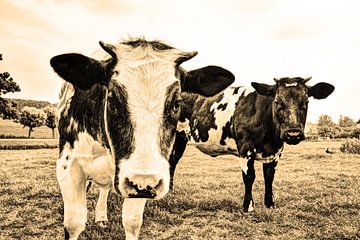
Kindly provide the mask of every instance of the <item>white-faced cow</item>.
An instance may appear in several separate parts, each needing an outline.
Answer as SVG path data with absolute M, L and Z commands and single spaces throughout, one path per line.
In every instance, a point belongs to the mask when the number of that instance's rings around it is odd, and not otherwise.
M 296 144 L 305 139 L 304 133 L 309 97 L 320 99 L 325 98 L 333 92 L 334 87 L 326 83 L 319 83 L 311 87 L 305 84 L 310 78 L 305 79 L 298 77 L 294 78 L 287 78 L 275 79 L 276 84 L 272 85 L 257 83 L 252 83 L 253 88 L 237 87 L 229 87 L 217 95 L 207 99 L 196 94 L 182 93 L 183 103 L 175 144 L 170 157 L 171 173 L 171 189 L 176 165 L 184 152 L 189 134 L 193 140 L 197 148 L 203 152 L 214 157 L 225 154 L 232 154 L 240 157 L 243 179 L 245 186 L 245 194 L 242 208 L 246 212 L 253 210 L 252 186 L 255 178 L 254 160 L 262 161 L 265 183 L 265 206 L 269 208 L 276 208 L 273 198 L 272 187 L 276 166 L 285 142 L 289 144 Z M 180 129 L 187 121 L 189 130 Z
M 181 63 L 195 56 L 196 52 L 184 52 L 157 41 L 147 41 L 143 39 L 134 39 L 114 45 L 99 43 L 104 51 L 109 54 L 105 60 L 96 60 L 80 54 L 71 53 L 53 57 L 50 62 L 56 73 L 66 81 L 62 92 L 58 110 L 59 115 L 60 153 L 56 168 L 57 176 L 64 202 L 64 219 L 65 239 L 77 239 L 80 233 L 84 230 L 87 217 L 86 198 L 86 182 L 89 180 L 102 187 L 98 204 L 96 208 L 96 221 L 106 220 L 106 200 L 108 191 L 111 186 L 125 198 L 123 205 L 122 220 L 127 239 L 137 239 L 142 222 L 142 217 L 146 199 L 160 199 L 168 192 L 170 179 L 168 159 L 174 142 L 177 123 L 180 113 L 181 92 L 191 92 L 209 96 L 219 93 L 234 81 L 234 76 L 228 71 L 220 67 L 210 66 L 188 72 L 179 67 Z

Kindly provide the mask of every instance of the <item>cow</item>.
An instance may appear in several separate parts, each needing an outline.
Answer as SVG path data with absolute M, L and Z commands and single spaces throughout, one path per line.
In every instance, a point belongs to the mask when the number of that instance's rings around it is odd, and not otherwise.
M 189 93 L 182 93 L 183 103 L 174 146 L 170 159 L 171 190 L 173 186 L 173 178 L 176 166 L 186 147 L 187 142 L 191 139 L 195 147 L 204 153 L 213 157 L 226 154 L 234 155 L 240 158 L 240 162 L 245 190 L 242 208 L 244 212 L 251 212 L 254 208 L 254 203 L 252 195 L 252 186 L 255 179 L 254 160 L 263 162 L 263 169 L 265 184 L 265 192 L 264 203 L 267 208 L 277 208 L 273 198 L 272 186 L 276 167 L 285 143 L 295 145 L 305 139 L 304 130 L 308 106 L 308 98 L 322 99 L 333 93 L 334 87 L 327 83 L 319 83 L 311 87 L 306 85 L 310 78 L 293 77 L 293 78 L 287 77 L 275 80 L 275 85 L 252 82 L 252 87 L 230 87 L 210 98 L 205 98 L 197 94 Z
M 87 182 L 90 181 L 100 186 L 99 202 L 96 207 L 96 221 L 107 221 L 106 202 L 109 189 L 113 187 L 115 191 L 123 196 L 122 222 L 125 230 L 126 239 L 138 239 L 146 199 L 161 199 L 168 192 L 170 179 L 168 159 L 174 142 L 177 123 L 180 114 L 181 92 L 190 92 L 208 96 L 219 93 L 234 81 L 234 75 L 227 70 L 217 66 L 209 66 L 186 72 L 180 65 L 195 56 L 198 52 L 185 52 L 158 41 L 148 41 L 140 37 L 139 39 L 131 39 L 114 44 L 99 43 L 107 57 L 99 60 L 77 53 L 62 54 L 51 58 L 50 64 L 55 72 L 65 80 L 58 108 L 59 150 L 60 154 L 56 164 L 56 173 L 64 204 L 64 227 L 65 239 L 76 239 L 85 228 L 87 218 L 86 197 Z

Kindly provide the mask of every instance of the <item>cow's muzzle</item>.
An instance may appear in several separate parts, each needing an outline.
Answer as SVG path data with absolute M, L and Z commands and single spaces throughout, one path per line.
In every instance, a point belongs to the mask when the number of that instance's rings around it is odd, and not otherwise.
M 291 129 L 284 131 L 283 136 L 283 140 L 288 144 L 293 145 L 297 144 L 301 141 L 305 139 L 305 137 L 303 131 L 300 129 Z
M 123 188 L 125 197 L 132 198 L 147 198 L 152 199 L 159 198 L 159 195 L 163 195 L 164 191 L 166 191 L 164 183 L 164 180 L 159 177 L 159 175 L 153 174 L 134 173 L 132 174 L 127 174 L 124 178 L 123 183 Z

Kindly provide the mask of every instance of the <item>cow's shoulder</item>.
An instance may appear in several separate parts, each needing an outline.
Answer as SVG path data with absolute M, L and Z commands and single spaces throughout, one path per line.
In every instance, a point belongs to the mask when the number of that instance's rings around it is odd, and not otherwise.
M 258 156 L 260 152 L 266 158 L 267 157 L 276 154 L 282 146 L 282 143 L 276 137 L 275 128 L 270 120 L 272 117 L 272 108 L 271 110 L 272 97 L 259 95 L 255 92 L 251 92 L 250 94 L 239 99 L 234 113 L 233 124 L 234 133 L 237 143 L 240 156 L 247 156 L 249 152 L 256 152 Z

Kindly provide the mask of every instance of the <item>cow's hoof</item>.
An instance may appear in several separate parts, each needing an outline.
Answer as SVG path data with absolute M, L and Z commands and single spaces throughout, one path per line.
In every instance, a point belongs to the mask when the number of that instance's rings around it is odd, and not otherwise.
M 265 204 L 266 208 L 272 209 L 276 209 L 277 207 L 275 203 L 271 203 L 269 204 Z
M 108 224 L 108 222 L 106 221 L 98 221 L 96 222 L 97 226 L 99 226 L 101 228 L 106 228 Z
M 173 192 L 174 190 L 174 185 L 172 181 L 171 180 L 169 187 L 169 192 Z
M 245 204 L 243 205 L 243 209 L 244 213 L 248 213 L 254 211 L 254 204 L 253 200 L 250 200 L 249 204 Z

